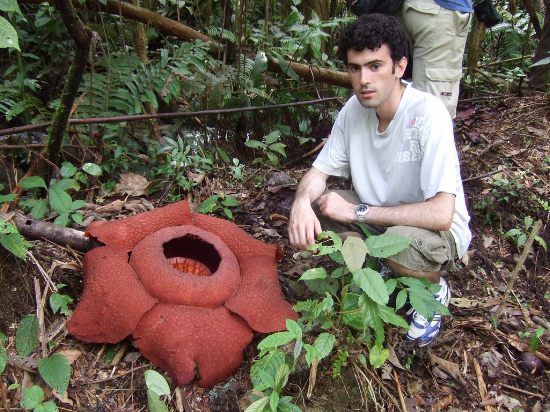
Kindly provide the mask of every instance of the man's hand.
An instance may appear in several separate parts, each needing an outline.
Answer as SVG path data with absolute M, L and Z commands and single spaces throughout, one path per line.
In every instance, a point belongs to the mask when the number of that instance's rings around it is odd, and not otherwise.
M 338 193 L 330 192 L 323 195 L 318 199 L 317 203 L 322 214 L 332 220 L 342 223 L 353 223 L 356 219 L 356 214 L 355 212 L 357 205 L 349 202 L 343 198 Z
M 320 223 L 308 201 L 300 201 L 293 204 L 290 214 L 288 229 L 290 244 L 301 249 L 305 249 L 310 245 L 314 245 L 317 235 L 322 231 Z

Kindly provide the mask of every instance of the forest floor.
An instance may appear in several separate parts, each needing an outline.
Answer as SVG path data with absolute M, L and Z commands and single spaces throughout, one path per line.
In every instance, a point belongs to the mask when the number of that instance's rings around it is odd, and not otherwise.
M 418 350 L 406 345 L 400 333 L 389 333 L 388 343 L 395 355 L 387 366 L 366 375 L 350 367 L 344 368 L 341 377 L 333 378 L 327 364 L 321 363 L 312 395 L 307 397 L 307 376 L 295 375 L 288 386 L 288 391 L 305 411 L 401 410 L 416 411 L 550 411 L 550 255 L 536 242 L 531 249 L 508 298 L 505 310 L 497 322 L 492 316 L 510 284 L 512 275 L 523 249 L 516 241 L 521 232 L 528 235 L 533 225 L 525 228 L 525 218 L 542 221 L 540 236 L 550 245 L 549 211 L 550 185 L 550 97 L 509 97 L 463 104 L 456 120 L 456 140 L 474 237 L 461 269 L 449 274 L 448 280 L 452 289 L 451 316 L 445 320 L 441 335 L 428 349 Z M 46 315 L 46 325 L 50 338 L 73 362 L 73 373 L 66 398 L 56 401 L 62 411 L 146 411 L 147 400 L 142 372 L 151 366 L 127 340 L 118 345 L 85 344 L 66 334 L 64 316 Z M 254 236 L 283 246 L 286 254 L 280 264 L 281 283 L 290 300 L 296 299 L 295 282 L 311 262 L 294 259 L 295 251 L 288 244 L 286 221 L 296 183 L 312 162 L 312 156 L 296 166 L 277 172 L 259 170 L 268 183 L 262 187 L 244 184 L 232 192 L 242 201 L 235 213 L 235 221 Z M 6 389 L 12 384 L 39 383 L 35 360 L 17 358 L 14 354 L 15 329 L 22 316 L 36 312 L 36 299 L 33 278 L 42 279 L 36 263 L 18 260 L 0 251 L 0 330 L 7 335 L 8 368 L 0 377 L 0 410 L 18 410 L 20 391 Z M 246 351 L 243 366 L 225 383 L 208 390 L 192 384 L 176 389 L 168 407 L 174 411 L 212 411 L 229 412 L 243 410 L 250 401 L 249 368 L 256 354 L 253 343 Z M 35 241 L 32 253 L 54 282 L 68 285 L 63 290 L 77 301 L 82 291 L 81 264 L 82 255 L 64 247 L 44 241 Z M 224 174 L 220 173 L 203 187 L 203 198 L 224 188 Z M 134 210 L 147 209 L 148 199 L 128 198 Z M 545 332 L 532 344 L 528 334 L 541 327 Z M 512 238 L 504 236 L 510 229 L 518 229 Z M 536 348 L 535 359 L 529 353 Z

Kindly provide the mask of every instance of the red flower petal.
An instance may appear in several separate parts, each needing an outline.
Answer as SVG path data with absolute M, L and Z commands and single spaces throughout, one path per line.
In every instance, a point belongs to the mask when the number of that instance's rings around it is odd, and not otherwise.
M 158 302 L 146 292 L 134 271 L 128 263 L 128 254 L 108 246 L 104 246 L 92 250 L 86 253 L 83 264 L 85 279 L 84 291 L 77 307 L 67 324 L 68 332 L 84 341 L 116 343 L 132 333 L 144 313 L 153 307 Z
M 124 251 L 129 251 L 140 241 L 148 235 L 158 230 L 166 227 L 182 225 L 191 223 L 191 213 L 187 201 L 181 201 L 127 218 L 111 221 L 96 221 L 91 223 L 87 228 L 85 235 L 96 238 L 104 244 L 120 248 Z
M 168 373 L 175 381 L 177 385 L 185 385 L 195 378 L 196 372 L 200 377 L 198 384 L 203 387 L 209 387 L 226 379 L 240 366 L 244 349 L 252 340 L 252 332 L 246 323 L 223 307 L 213 309 L 159 304 L 144 316 L 133 335 L 135 343 L 143 355 Z
M 134 247 L 130 260 L 130 264 L 134 269 L 148 292 L 163 303 L 207 307 L 214 307 L 221 306 L 229 297 L 235 293 L 240 283 L 240 269 L 236 258 L 226 245 L 215 235 L 193 226 L 184 225 L 162 229 L 148 236 Z M 190 258 L 198 261 L 208 268 L 212 274 L 205 276 L 179 271 L 169 259 L 176 257 Z
M 244 318 L 253 330 L 264 333 L 272 332 L 286 329 L 286 318 L 295 320 L 299 317 L 292 309 L 291 305 L 284 299 L 279 284 L 278 272 L 274 259 L 266 256 L 255 256 L 240 260 L 241 274 L 241 285 L 237 293 L 225 303 L 225 307 Z

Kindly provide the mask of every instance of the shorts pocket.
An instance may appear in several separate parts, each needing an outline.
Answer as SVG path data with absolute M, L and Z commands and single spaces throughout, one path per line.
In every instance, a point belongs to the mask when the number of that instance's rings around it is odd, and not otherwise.
M 442 7 L 438 5 L 432 1 L 428 2 L 418 1 L 406 1 L 404 5 L 404 11 L 406 12 L 411 9 L 421 13 L 434 15 L 438 15 L 441 8 Z
M 460 80 L 462 76 L 462 69 L 452 68 L 426 68 L 425 72 L 427 77 L 430 81 L 437 82 L 455 82 Z

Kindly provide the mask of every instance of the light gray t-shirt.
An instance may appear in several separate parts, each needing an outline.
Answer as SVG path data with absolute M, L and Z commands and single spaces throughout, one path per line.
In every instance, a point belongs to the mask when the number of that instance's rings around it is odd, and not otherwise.
M 407 85 L 396 113 L 388 128 L 382 133 L 377 132 L 378 120 L 374 109 L 363 108 L 355 96 L 350 98 L 337 117 L 329 139 L 313 164 L 316 169 L 328 175 L 352 178 L 354 189 L 363 203 L 378 206 L 393 206 L 425 201 L 440 192 L 450 193 L 456 196 L 454 216 L 450 230 L 455 240 L 459 257 L 465 254 L 471 240 L 471 234 L 468 225 L 470 219 L 466 206 L 460 174 L 459 162 L 454 140 L 452 121 L 444 105 L 438 98 Z

